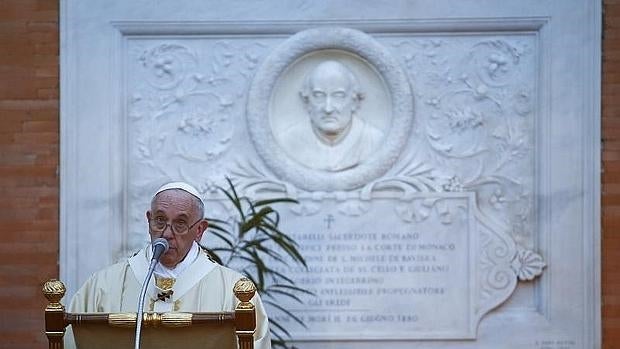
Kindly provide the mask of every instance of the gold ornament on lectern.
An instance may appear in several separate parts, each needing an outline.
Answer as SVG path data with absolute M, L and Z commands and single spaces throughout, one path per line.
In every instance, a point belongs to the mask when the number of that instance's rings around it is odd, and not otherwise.
M 48 299 L 49 303 L 46 309 L 63 309 L 64 307 L 60 304 L 60 300 L 64 297 L 66 290 L 65 285 L 60 281 L 55 279 L 51 279 L 44 284 L 42 289 L 44 296 Z
M 238 307 L 244 309 L 249 309 L 254 307 L 248 300 L 252 299 L 256 292 L 256 287 L 253 282 L 249 279 L 244 277 L 237 281 L 233 289 L 235 295 L 241 302 Z

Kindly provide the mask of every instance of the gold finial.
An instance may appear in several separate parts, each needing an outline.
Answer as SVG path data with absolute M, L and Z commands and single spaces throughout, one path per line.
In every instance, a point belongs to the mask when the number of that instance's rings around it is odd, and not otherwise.
M 233 291 L 235 295 L 241 302 L 240 306 L 243 308 L 249 308 L 254 306 L 247 302 L 252 299 L 256 292 L 256 287 L 253 282 L 249 279 L 244 277 L 237 281 L 234 286 Z
M 42 289 L 44 296 L 48 299 L 49 303 L 46 309 L 61 309 L 64 307 L 60 304 L 60 300 L 64 297 L 66 290 L 65 285 L 60 281 L 55 279 L 51 279 L 44 284 Z

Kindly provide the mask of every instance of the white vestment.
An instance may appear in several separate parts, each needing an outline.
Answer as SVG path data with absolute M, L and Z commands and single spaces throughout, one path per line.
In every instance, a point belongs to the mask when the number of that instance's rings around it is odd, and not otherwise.
M 328 144 L 313 132 L 309 122 L 293 126 L 284 132 L 281 137 L 281 144 L 287 154 L 300 163 L 312 169 L 335 172 L 347 170 L 355 167 L 367 159 L 373 152 L 379 149 L 384 137 L 383 132 L 361 119 L 353 117 L 350 128 L 340 141 L 334 144 Z
M 147 290 L 144 307 L 145 311 L 164 312 L 210 312 L 233 311 L 238 302 L 233 292 L 234 285 L 243 275 L 233 270 L 212 262 L 201 248 L 198 256 L 177 278 L 172 289 L 172 294 L 167 300 L 157 300 L 158 290 L 152 277 Z M 137 305 L 142 284 L 147 275 L 151 253 L 150 245 L 134 256 L 123 262 L 115 264 L 93 274 L 78 291 L 74 296 L 69 307 L 68 311 L 72 313 L 98 313 L 137 312 Z M 268 320 L 259 296 L 257 293 L 251 301 L 256 307 L 257 325 L 254 337 L 254 349 L 271 349 Z M 72 332 L 66 335 L 65 348 L 74 348 Z

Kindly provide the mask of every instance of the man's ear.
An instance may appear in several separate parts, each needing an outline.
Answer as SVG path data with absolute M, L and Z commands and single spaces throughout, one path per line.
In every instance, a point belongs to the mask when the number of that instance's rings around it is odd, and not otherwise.
M 353 97 L 353 106 L 352 111 L 356 112 L 356 111 L 360 109 L 361 103 L 365 98 L 365 95 L 361 92 L 357 92 Z
M 199 242 L 202 238 L 204 232 L 207 230 L 208 226 L 208 221 L 205 219 L 204 219 L 199 223 L 198 224 L 198 232 L 196 236 L 195 241 Z
M 300 98 L 304 107 L 304 109 L 306 112 L 310 112 L 311 110 L 310 102 L 309 101 L 309 94 L 303 91 L 299 91 L 298 95 Z
M 146 210 L 146 214 L 147 222 L 150 221 L 151 215 L 151 213 L 149 209 L 147 212 Z

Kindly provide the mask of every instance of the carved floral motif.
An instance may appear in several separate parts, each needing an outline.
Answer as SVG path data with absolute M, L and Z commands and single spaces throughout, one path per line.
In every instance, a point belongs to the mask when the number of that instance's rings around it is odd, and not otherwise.
M 534 57 L 528 41 L 519 39 L 481 39 L 475 40 L 422 39 L 404 40 L 394 40 L 391 44 L 399 53 L 412 78 L 414 86 L 424 86 L 416 90 L 416 98 L 421 101 L 416 112 L 418 127 L 424 130 L 421 141 L 415 143 L 418 153 L 426 153 L 426 165 L 433 170 L 434 176 L 441 184 L 440 191 L 472 191 L 476 193 L 478 206 L 487 216 L 498 217 L 511 235 L 526 247 L 532 246 L 532 201 L 534 148 L 533 105 Z M 455 57 L 454 52 L 463 52 L 462 57 Z
M 514 271 L 517 275 L 520 280 L 525 281 L 529 281 L 542 274 L 543 269 L 546 267 L 546 263 L 544 262 L 542 257 L 538 254 L 530 250 L 519 249 L 515 255 L 514 259 L 512 261 L 512 267 Z
M 511 262 L 516 250 L 514 242 L 508 235 L 502 232 L 500 227 L 492 227 L 493 222 L 488 222 L 479 227 L 478 237 L 479 239 L 480 253 L 478 257 L 479 263 L 478 272 L 479 276 L 478 303 L 478 310 L 477 312 L 480 316 L 497 306 L 507 299 L 515 289 L 517 282 L 517 277 L 511 267 Z
M 170 89 L 176 87 L 184 80 L 185 76 L 188 72 L 186 68 L 187 62 L 195 60 L 195 55 L 191 52 L 185 46 L 173 44 L 162 44 L 144 52 L 138 59 L 143 68 L 150 72 L 146 77 L 146 81 L 152 86 L 159 89 Z
M 196 41 L 188 42 L 137 40 L 129 50 L 130 61 L 127 107 L 128 146 L 131 152 L 130 172 L 142 183 L 136 183 L 138 188 L 150 188 L 153 182 L 160 182 L 164 179 L 182 179 L 194 183 L 205 194 L 216 192 L 217 185 L 224 185 L 225 170 L 218 162 L 229 153 L 238 130 L 236 116 L 243 113 L 246 90 L 257 64 L 262 58 L 267 46 L 248 40 L 216 40 L 201 44 Z M 135 214 L 130 224 L 136 227 L 130 231 L 140 231 L 139 225 L 143 220 L 142 203 L 138 200 L 132 200 Z M 141 246 L 143 237 L 130 238 L 130 249 Z M 145 190 L 133 194 L 140 199 L 151 194 Z
M 438 220 L 443 224 L 452 224 L 453 220 L 453 215 L 457 213 L 457 208 L 447 200 L 436 198 L 429 198 L 423 199 L 414 200 L 397 204 L 395 210 L 399 217 L 406 222 L 422 222 L 431 217 Z

